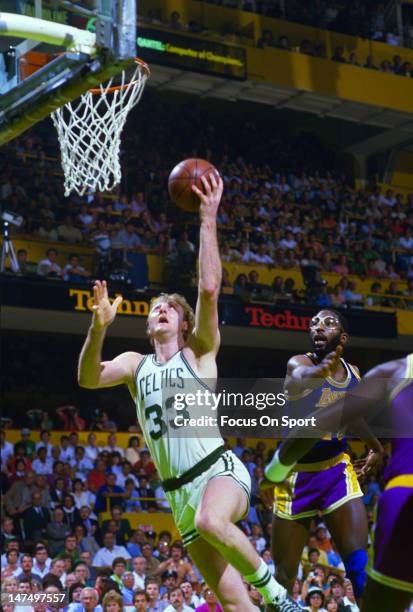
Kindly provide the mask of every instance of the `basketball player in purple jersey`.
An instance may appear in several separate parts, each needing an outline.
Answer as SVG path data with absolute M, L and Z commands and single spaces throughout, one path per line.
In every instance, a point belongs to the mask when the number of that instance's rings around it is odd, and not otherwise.
M 402 612 L 408 608 L 413 598 L 413 353 L 404 358 L 378 365 L 367 373 L 357 388 L 341 400 L 324 409 L 313 413 L 317 423 L 316 435 L 350 425 L 362 417 L 381 427 L 385 426 L 391 433 L 392 454 L 385 473 L 385 489 L 379 500 L 374 535 L 374 553 L 368 568 L 368 579 L 363 598 L 363 612 Z M 285 444 L 271 464 L 272 480 L 281 484 L 299 458 L 312 447 L 314 440 L 297 438 L 297 431 Z M 333 374 L 341 356 L 341 349 L 337 349 L 320 362 L 320 371 Z
M 349 456 L 345 453 L 347 442 L 339 433 L 319 441 L 298 462 L 288 480 L 288 487 L 275 487 L 272 538 L 273 557 L 277 572 L 277 580 L 291 592 L 297 574 L 302 552 L 308 536 L 312 519 L 321 514 L 326 523 L 345 565 L 347 573 L 352 582 L 356 597 L 361 597 L 366 578 L 368 529 L 366 512 L 362 499 L 363 494 Z M 326 309 L 318 312 L 310 321 L 310 334 L 313 352 L 292 357 L 288 362 L 285 386 L 288 393 L 289 416 L 305 417 L 317 407 L 326 407 L 347 393 L 359 383 L 360 376 L 357 368 L 341 358 L 338 363 L 334 376 L 325 376 L 319 365 L 324 357 L 338 346 L 344 346 L 348 339 L 347 323 L 341 315 L 332 310 Z M 366 436 L 365 441 L 372 450 L 369 456 L 367 469 L 377 462 L 383 450 L 379 441 L 373 436 Z M 266 477 L 271 480 L 271 473 Z

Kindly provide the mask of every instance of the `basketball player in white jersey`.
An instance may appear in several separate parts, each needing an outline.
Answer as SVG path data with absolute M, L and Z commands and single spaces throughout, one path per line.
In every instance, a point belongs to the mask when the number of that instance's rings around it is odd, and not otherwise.
M 201 437 L 195 426 L 186 430 L 186 435 L 179 435 L 174 419 L 175 415 L 191 416 L 191 408 L 178 412 L 174 403 L 175 394 L 195 391 L 215 384 L 217 377 L 216 357 L 220 342 L 217 307 L 222 271 L 217 241 L 216 216 L 223 189 L 223 182 L 211 174 L 208 178 L 202 177 L 203 192 L 193 187 L 200 200 L 200 232 L 198 297 L 195 314 L 182 296 L 163 294 L 152 300 L 146 328 L 155 352 L 149 356 L 127 351 L 111 361 L 102 361 L 101 352 L 106 330 L 113 321 L 122 298 L 109 302 L 106 281 L 96 281 L 94 287 L 94 315 L 79 359 L 78 380 L 82 387 L 93 389 L 126 384 L 136 404 L 138 418 L 147 444 L 160 476 L 184 544 L 203 577 L 216 593 L 225 611 L 248 612 L 256 609 L 249 598 L 241 577 L 259 590 L 271 611 L 292 612 L 301 609 L 287 597 L 286 590 L 276 582 L 246 536 L 235 524 L 248 513 L 251 480 L 248 471 L 231 451 L 225 451 L 218 428 Z

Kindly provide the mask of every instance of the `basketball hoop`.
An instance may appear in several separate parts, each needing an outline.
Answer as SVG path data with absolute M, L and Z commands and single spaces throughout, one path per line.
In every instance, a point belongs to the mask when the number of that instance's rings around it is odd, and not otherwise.
M 65 179 L 64 184 L 66 197 L 73 191 L 80 195 L 111 190 L 121 181 L 121 168 L 119 159 L 121 134 L 129 112 L 139 101 L 150 73 L 148 66 L 140 58 L 135 58 L 135 64 L 132 75 L 128 77 L 125 70 L 121 73 L 119 85 L 113 85 L 114 77 L 107 83 L 84 93 L 75 103 L 68 103 L 50 114 L 57 130 L 61 153 L 61 161 Z

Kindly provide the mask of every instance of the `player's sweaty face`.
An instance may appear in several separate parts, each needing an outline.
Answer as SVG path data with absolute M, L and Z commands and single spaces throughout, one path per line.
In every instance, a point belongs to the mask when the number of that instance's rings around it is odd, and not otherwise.
M 155 303 L 150 312 L 148 318 L 148 327 L 150 335 L 152 336 L 166 331 L 178 333 L 181 327 L 183 318 L 183 312 L 181 307 L 171 300 L 160 300 Z
M 319 351 L 327 353 L 335 349 L 339 345 L 342 332 L 340 321 L 330 311 L 320 311 L 310 320 L 310 335 L 313 348 L 315 351 Z

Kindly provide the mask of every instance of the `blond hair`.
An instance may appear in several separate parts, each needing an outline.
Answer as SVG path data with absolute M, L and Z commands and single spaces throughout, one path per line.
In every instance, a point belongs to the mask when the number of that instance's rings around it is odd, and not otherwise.
M 157 296 L 151 299 L 150 306 L 149 310 L 151 311 L 155 304 L 160 300 L 169 302 L 173 302 L 178 305 L 183 309 L 184 314 L 183 321 L 187 323 L 187 329 L 183 331 L 183 338 L 185 342 L 189 338 L 193 331 L 195 326 L 195 316 L 194 312 L 192 308 L 185 298 L 185 297 L 177 293 L 167 294 L 169 293 L 162 293 Z M 147 327 L 147 333 L 149 337 L 151 343 L 153 346 L 153 339 L 149 336 L 148 325 Z
M 108 591 L 103 598 L 102 604 L 103 610 L 105 612 L 106 612 L 107 608 L 109 604 L 114 602 L 118 604 L 120 608 L 120 610 L 123 610 L 123 596 L 113 589 L 113 590 Z

